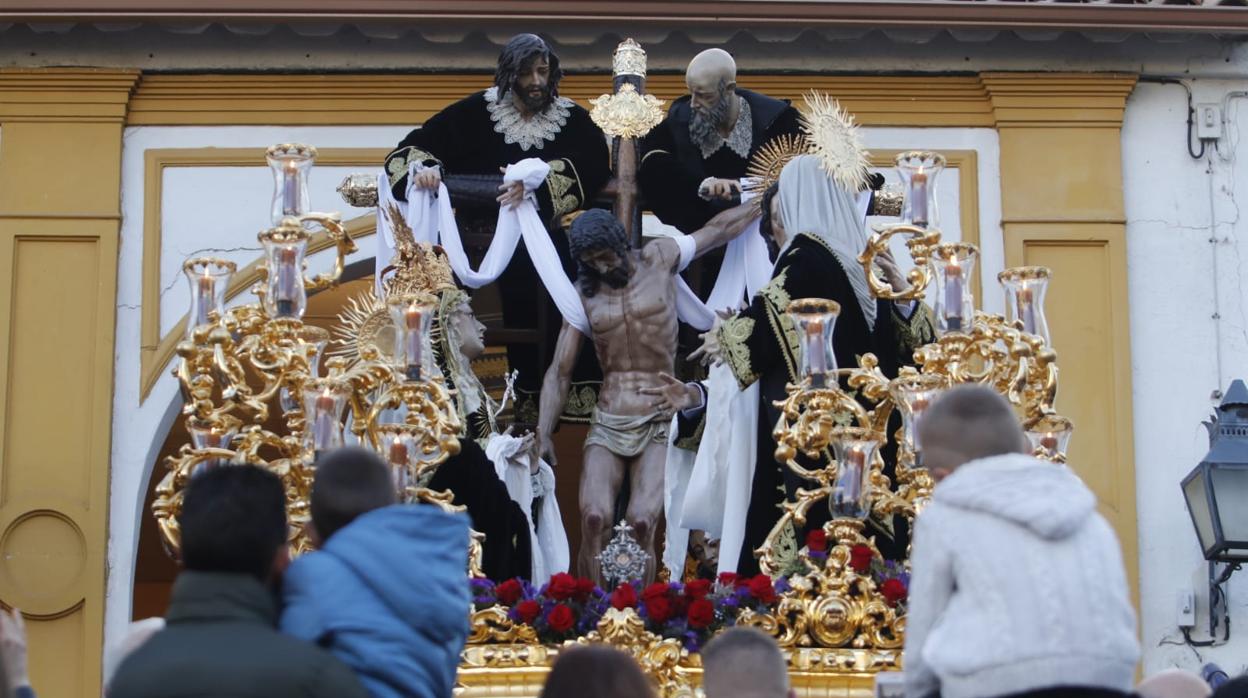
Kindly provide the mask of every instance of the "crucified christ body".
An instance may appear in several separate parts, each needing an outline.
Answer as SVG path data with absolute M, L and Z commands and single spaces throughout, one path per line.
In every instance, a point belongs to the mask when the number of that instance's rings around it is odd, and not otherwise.
M 630 477 L 630 495 L 625 517 L 641 547 L 651 554 L 645 577 L 653 580 L 655 569 L 655 532 L 663 506 L 663 477 L 672 402 L 662 394 L 671 385 L 677 340 L 676 281 L 682 247 L 674 238 L 657 238 L 638 250 L 630 250 L 623 225 L 606 211 L 592 210 L 576 219 L 569 233 L 572 254 L 577 264 L 578 290 L 592 330 L 594 344 L 604 377 L 584 449 L 584 462 L 579 496 L 582 531 L 578 572 L 602 583 L 597 557 L 608 540 L 612 528 L 615 503 L 625 476 Z M 558 338 L 553 362 L 546 372 L 541 393 L 538 438 L 542 454 L 551 465 L 556 464 L 550 437 L 566 400 L 573 366 L 584 336 L 565 322 Z M 695 244 L 694 257 L 727 242 L 741 232 L 758 211 L 749 203 L 721 213 L 688 238 Z

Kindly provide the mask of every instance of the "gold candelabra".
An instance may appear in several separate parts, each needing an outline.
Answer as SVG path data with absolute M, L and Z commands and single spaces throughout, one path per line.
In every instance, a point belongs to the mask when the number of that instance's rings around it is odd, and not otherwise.
M 394 263 L 399 272 L 385 281 L 393 342 L 389 345 L 378 336 L 356 347 L 359 359 L 350 365 L 344 358 L 329 358 L 324 374 L 319 367 L 330 333 L 303 322 L 308 293 L 337 285 L 347 256 L 356 249 L 336 213 L 310 212 L 306 181 L 317 152 L 312 147 L 287 143 L 267 149 L 267 160 L 274 173 L 273 227 L 257 235 L 265 251 L 259 280 L 251 290 L 258 302 L 226 308 L 226 292 L 236 265 L 225 259 L 195 258 L 183 264 L 192 292 L 186 337 L 177 346 L 179 361 L 174 371 L 182 388 L 189 441 L 167 460 L 168 472 L 159 484 L 153 510 L 168 552 L 176 557 L 179 551 L 178 516 L 185 487 L 202 469 L 247 463 L 264 467 L 280 476 L 286 488 L 291 542 L 296 553 L 309 548 L 303 529 L 310 517 L 309 500 L 317 454 L 343 446 L 349 440 L 377 450 L 391 466 L 397 490 L 404 501 L 425 501 L 455 511 L 449 492 L 433 492 L 425 486 L 438 465 L 459 451 L 460 420 L 449 392 L 434 364 L 429 332 L 438 300 L 416 289 L 411 277 L 428 251 L 402 239 Z M 332 271 L 309 278 L 305 272 L 308 243 L 316 233 L 329 236 L 336 253 Z M 476 536 L 470 554 L 470 569 L 479 572 L 480 536 Z

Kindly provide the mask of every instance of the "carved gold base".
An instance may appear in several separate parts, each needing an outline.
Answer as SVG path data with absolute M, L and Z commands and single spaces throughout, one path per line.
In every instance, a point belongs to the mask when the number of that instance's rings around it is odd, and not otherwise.
M 537 698 L 559 650 L 539 645 L 492 645 L 488 646 L 470 646 L 465 652 L 458 676 L 457 698 Z M 881 671 L 899 671 L 900 652 L 844 649 L 834 650 L 811 648 L 788 652 L 790 683 L 799 698 L 867 698 L 873 695 L 875 676 L 869 667 Z M 678 668 L 680 677 L 689 689 L 702 686 L 702 668 L 692 666 Z

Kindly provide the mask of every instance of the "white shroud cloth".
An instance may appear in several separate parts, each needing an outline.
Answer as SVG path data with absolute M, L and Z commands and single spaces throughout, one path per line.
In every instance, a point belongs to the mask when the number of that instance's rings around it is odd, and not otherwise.
M 522 451 L 523 439 L 504 434 L 492 434 L 486 443 L 485 452 L 495 466 L 497 475 L 505 484 L 510 496 L 523 511 L 528 522 L 532 545 L 532 579 L 534 583 L 549 579 L 553 574 L 568 571 L 570 557 L 568 541 L 555 494 L 555 480 L 552 468 L 544 461 L 540 461 L 537 475 L 531 474 L 526 451 Z M 533 501 L 540 496 L 541 502 L 534 521 Z

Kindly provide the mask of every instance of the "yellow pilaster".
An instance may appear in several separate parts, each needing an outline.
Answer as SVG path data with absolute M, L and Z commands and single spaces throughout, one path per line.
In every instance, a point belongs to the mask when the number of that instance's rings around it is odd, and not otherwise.
M 32 681 L 41 696 L 99 696 L 106 570 L 114 330 L 119 232 L 122 131 L 127 105 L 139 73 L 132 70 L 46 69 L 42 70 L 0 70 L 0 275 L 9 281 L 0 285 L 0 601 L 26 613 Z
M 1136 81 L 1136 76 L 1105 74 L 995 73 L 980 76 L 992 104 L 1000 141 L 1002 208 L 1006 265 L 1042 265 L 1054 269 L 1046 308 L 1061 371 L 1058 410 L 1076 424 L 1069 461 L 1099 497 L 1100 507 L 1119 535 L 1131 585 L 1137 590 L 1138 553 L 1134 477 L 1131 373 L 1126 269 L 1125 222 L 1122 189 L 1121 124 L 1127 98 Z

